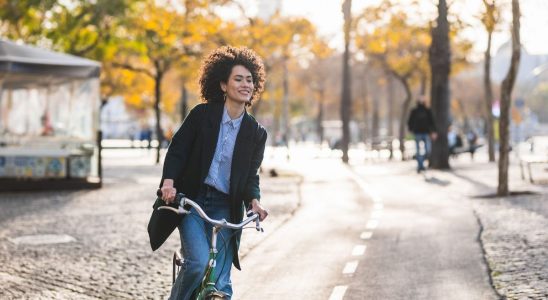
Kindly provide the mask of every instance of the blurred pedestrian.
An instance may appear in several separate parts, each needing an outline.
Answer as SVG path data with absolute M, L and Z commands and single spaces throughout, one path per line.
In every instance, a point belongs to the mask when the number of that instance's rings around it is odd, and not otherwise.
M 250 49 L 225 46 L 214 50 L 203 62 L 199 83 L 202 103 L 193 108 L 173 137 L 165 158 L 161 187 L 163 200 L 168 203 L 173 202 L 177 192 L 181 192 L 198 203 L 211 218 L 218 219 L 225 219 L 233 223 L 239 223 L 243 219 L 245 207 L 260 214 L 260 220 L 264 220 L 268 214 L 259 202 L 260 194 L 258 170 L 263 159 L 267 134 L 265 130 L 246 110 L 263 90 L 265 78 L 264 67 L 261 58 Z M 200 283 L 208 263 L 209 249 L 208 237 L 210 225 L 195 215 L 196 211 L 192 209 L 191 214 L 184 217 L 179 226 L 184 265 L 172 288 L 170 299 L 189 299 Z M 233 291 L 230 276 L 232 262 L 239 270 L 238 248 L 240 234 L 234 232 L 230 229 L 222 229 L 220 241 L 227 243 L 219 248 L 216 270 L 220 270 L 216 282 L 217 289 L 231 296 Z
M 448 129 L 448 135 L 447 133 L 449 152 L 450 154 L 455 156 L 459 153 L 461 149 L 464 145 L 463 142 L 462 137 L 457 129 L 452 125 L 450 125 Z
M 481 147 L 481 145 L 478 145 L 478 137 L 475 131 L 474 130 L 470 130 L 467 134 L 466 136 L 469 147 L 470 155 L 471 155 L 471 159 L 474 160 L 474 155 L 477 148 Z
M 416 146 L 417 174 L 425 170 L 424 161 L 430 155 L 431 145 L 431 139 L 433 140 L 437 139 L 437 135 L 432 113 L 430 109 L 425 104 L 424 96 L 420 95 L 417 99 L 417 105 L 411 112 L 408 121 L 408 128 L 414 135 Z

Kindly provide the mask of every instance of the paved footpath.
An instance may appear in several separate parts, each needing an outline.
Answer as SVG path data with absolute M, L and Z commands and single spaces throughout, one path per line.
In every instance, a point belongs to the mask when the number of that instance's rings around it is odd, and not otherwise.
M 470 197 L 474 209 L 482 229 L 481 240 L 490 271 L 492 283 L 500 296 L 507 299 L 548 299 L 548 185 L 546 185 L 548 174 L 547 169 L 541 168 L 536 169 L 536 175 L 544 184 L 532 184 L 521 179 L 519 169 L 516 164 L 511 164 L 509 178 L 510 191 L 531 193 L 502 198 L 492 197 Z M 473 185 L 467 193 L 474 196 L 494 194 L 496 189 L 498 175 L 495 163 L 474 163 L 464 160 L 458 162 L 455 167 L 454 175 Z
M 100 190 L 29 193 L 0 193 L 0 299 L 165 299 L 171 284 L 171 254 L 179 245 L 178 234 L 173 234 L 163 247 L 154 253 L 150 250 L 146 228 L 161 170 L 159 166 L 152 165 L 153 153 L 146 150 L 110 150 L 105 153 L 105 186 Z M 299 193 L 300 177 L 283 173 L 278 177 L 262 176 L 263 201 L 272 213 L 265 225 L 266 234 L 259 234 L 252 230 L 245 232 L 242 254 L 244 255 L 292 214 L 299 205 Z M 46 234 L 67 235 L 75 239 L 69 243 L 31 245 L 17 242 L 19 237 Z

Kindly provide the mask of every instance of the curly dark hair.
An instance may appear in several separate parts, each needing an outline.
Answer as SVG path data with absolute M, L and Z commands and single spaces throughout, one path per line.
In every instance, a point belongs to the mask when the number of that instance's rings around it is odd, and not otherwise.
M 203 62 L 201 69 L 201 74 L 199 79 L 200 91 L 200 95 L 203 102 L 224 102 L 224 93 L 220 86 L 221 82 L 227 83 L 234 66 L 239 65 L 243 66 L 251 72 L 254 88 L 250 101 L 245 106 L 251 106 L 253 101 L 259 97 L 263 90 L 266 76 L 262 59 L 251 49 L 243 47 L 222 46 L 211 52 Z

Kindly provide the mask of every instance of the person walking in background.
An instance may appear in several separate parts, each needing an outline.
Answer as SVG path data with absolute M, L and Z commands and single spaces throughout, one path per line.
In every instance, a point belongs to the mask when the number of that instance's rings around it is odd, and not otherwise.
M 260 198 L 259 178 L 258 171 L 263 159 L 267 135 L 266 130 L 245 110 L 263 92 L 265 77 L 264 66 L 259 56 L 250 49 L 224 46 L 212 52 L 203 62 L 199 84 L 202 103 L 193 108 L 173 137 L 165 158 L 161 183 L 162 199 L 167 203 L 173 202 L 177 192 L 181 192 L 198 203 L 209 216 L 215 219 L 225 219 L 232 223 L 241 223 L 245 208 L 258 213 L 261 221 L 267 217 L 268 213 L 259 202 Z M 179 227 L 182 254 L 184 258 L 183 266 L 172 288 L 170 299 L 186 300 L 191 298 L 194 290 L 199 286 L 209 259 L 208 225 L 199 217 L 193 207 L 190 214 L 183 217 Z M 232 289 L 230 274 L 232 264 L 239 269 L 238 249 L 240 233 L 226 228 L 221 230 L 219 240 L 226 243 L 219 248 L 217 263 L 218 269 L 216 288 L 231 297 Z
M 424 162 L 430 153 L 431 147 L 431 139 L 433 140 L 437 139 L 437 135 L 432 113 L 430 109 L 425 104 L 424 96 L 418 96 L 416 107 L 411 112 L 407 123 L 409 131 L 411 131 L 414 135 L 416 146 L 417 174 L 427 169 L 424 166 Z

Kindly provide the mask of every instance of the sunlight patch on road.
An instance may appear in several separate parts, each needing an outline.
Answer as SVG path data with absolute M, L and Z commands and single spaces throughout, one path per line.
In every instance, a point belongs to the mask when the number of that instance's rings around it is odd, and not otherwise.
M 13 243 L 17 245 L 36 245 L 53 244 L 57 244 L 74 242 L 77 240 L 71 236 L 64 234 L 43 234 L 41 235 L 32 235 L 22 236 L 14 238 L 9 238 L 8 240 Z
M 332 291 L 330 298 L 329 296 L 329 300 L 342 300 L 346 291 L 348 287 L 349 286 L 336 286 L 335 288 L 334 286 L 333 293 Z
M 364 255 L 364 254 L 366 250 L 366 246 L 364 245 L 357 245 L 353 248 L 352 252 L 352 256 L 360 256 Z
M 347 262 L 344 268 L 342 273 L 348 275 L 352 275 L 356 270 L 359 262 L 357 261 L 350 261 L 352 262 Z

